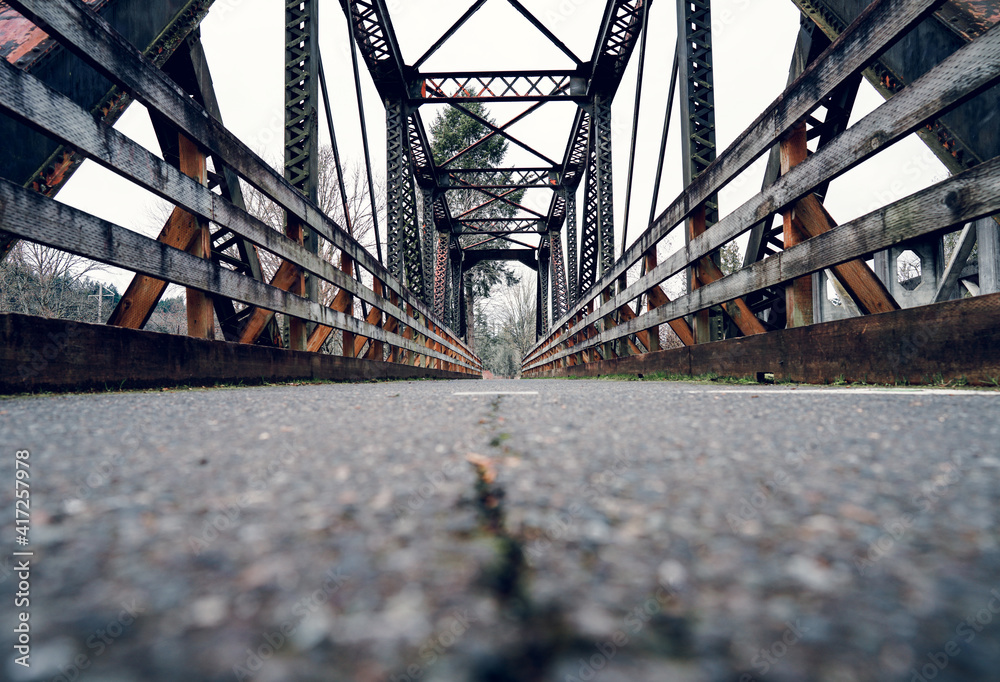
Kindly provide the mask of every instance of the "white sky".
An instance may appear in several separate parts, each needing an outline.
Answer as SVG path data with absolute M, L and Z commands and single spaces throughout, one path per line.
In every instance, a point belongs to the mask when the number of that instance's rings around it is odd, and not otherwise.
M 218 0 L 201 27 L 203 39 L 225 125 L 264 158 L 281 159 L 283 114 L 283 3 L 275 0 Z M 798 26 L 798 11 L 789 0 L 714 0 L 713 15 L 717 141 L 720 151 L 726 148 L 784 88 Z M 570 68 L 573 64 L 503 0 L 492 0 L 421 68 L 425 71 Z M 826 205 L 838 222 L 845 222 L 945 178 L 946 170 L 914 135 L 833 182 Z M 675 3 L 662 0 L 651 5 L 649 43 L 637 148 L 629 244 L 640 234 L 648 214 L 676 31 Z M 158 234 L 157 198 L 87 161 L 59 195 L 59 200 L 151 236 Z M 346 20 L 337 2 L 320 2 L 320 40 L 339 144 L 347 167 L 364 161 L 351 69 Z M 473 0 L 389 0 L 391 15 L 406 63 L 414 63 L 469 6 Z M 605 3 L 598 0 L 527 0 L 524 4 L 585 62 L 591 58 Z M 635 51 L 613 108 L 616 233 L 616 251 L 620 247 L 639 49 Z M 550 104 L 510 129 L 511 133 L 556 161 L 562 161 L 575 104 Z M 385 110 L 362 62 L 361 69 L 374 172 L 385 176 Z M 681 192 L 680 131 L 675 103 L 658 214 Z M 766 155 L 720 193 L 723 216 L 759 190 Z M 115 127 L 155 152 L 159 152 L 145 109 L 135 103 Z M 881 104 L 883 99 L 863 81 L 852 123 Z M 493 117 L 503 124 L 530 104 L 490 104 Z M 531 190 L 524 203 L 546 214 L 550 190 Z M 510 165 L 545 165 L 512 144 L 507 158 Z M 100 278 L 124 291 L 132 274 L 109 268 Z M 434 119 L 435 106 L 421 110 L 426 126 Z M 320 121 L 321 143 L 327 143 L 326 122 Z

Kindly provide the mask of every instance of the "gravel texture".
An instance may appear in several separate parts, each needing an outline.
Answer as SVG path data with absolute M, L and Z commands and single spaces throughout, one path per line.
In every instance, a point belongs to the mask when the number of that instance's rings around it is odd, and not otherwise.
M 14 664 L 14 536 L 11 510 L 0 534 L 2 611 L 0 679 L 121 682 L 194 680 L 327 681 L 677 680 L 683 682 L 1000 680 L 1000 392 L 825 390 L 655 382 L 541 380 L 318 385 L 0 399 L 1 507 L 13 510 L 14 451 L 31 452 L 31 669 Z

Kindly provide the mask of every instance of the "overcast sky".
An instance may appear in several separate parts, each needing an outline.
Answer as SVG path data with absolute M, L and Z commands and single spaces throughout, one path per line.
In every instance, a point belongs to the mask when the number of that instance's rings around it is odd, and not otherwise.
M 202 26 L 202 35 L 225 125 L 264 158 L 281 159 L 283 115 L 283 2 L 272 0 L 217 0 Z M 718 149 L 725 149 L 784 88 L 798 25 L 798 11 L 789 0 L 714 0 L 713 19 Z M 492 0 L 421 68 L 425 71 L 570 68 L 573 63 L 503 0 Z M 946 170 L 914 135 L 832 183 L 826 205 L 841 224 L 946 177 Z M 676 3 L 661 0 L 651 5 L 649 42 L 638 140 L 629 243 L 641 233 L 648 214 L 676 30 Z M 154 196 L 87 161 L 58 196 L 59 200 L 152 237 L 161 229 Z M 347 37 L 347 23 L 338 1 L 320 1 L 320 40 L 339 144 L 346 166 L 364 162 Z M 414 63 L 469 6 L 473 0 L 389 0 L 388 5 L 406 63 Z M 524 4 L 585 62 L 592 54 L 605 3 L 599 0 L 526 0 Z M 616 249 L 620 249 L 638 58 L 636 49 L 613 107 Z M 558 162 L 563 158 L 575 105 L 553 103 L 509 129 L 511 133 Z M 362 62 L 362 81 L 375 174 L 385 175 L 385 110 Z M 658 213 L 681 192 L 680 132 L 675 105 Z M 760 160 L 720 194 L 723 216 L 760 190 L 764 159 Z M 145 108 L 135 103 L 115 127 L 159 155 L 159 150 Z M 882 98 L 864 81 L 851 123 L 880 105 Z M 490 104 L 492 116 L 502 123 L 527 108 L 528 104 Z M 551 196 L 550 190 L 531 190 L 524 202 L 544 214 Z M 545 165 L 513 144 L 507 157 L 510 165 Z M 132 274 L 109 268 L 100 278 L 124 290 Z M 428 127 L 438 109 L 426 105 L 421 113 Z M 328 143 L 325 121 L 320 122 L 322 143 Z

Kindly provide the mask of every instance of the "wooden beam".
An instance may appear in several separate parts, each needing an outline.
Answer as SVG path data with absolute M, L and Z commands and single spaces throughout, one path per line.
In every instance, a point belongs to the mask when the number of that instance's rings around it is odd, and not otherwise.
M 224 384 L 319 380 L 348 381 L 431 378 L 440 379 L 475 379 L 479 374 L 413 368 L 397 364 L 233 343 L 17 314 L 0 314 L 0 394 L 46 391 L 116 390 L 183 385 L 210 386 Z
M 215 330 L 214 306 L 210 297 L 199 289 L 188 288 L 186 306 L 188 329 L 188 335 L 197 338 L 214 339 Z M 207 172 L 206 155 L 195 143 L 183 134 L 179 134 L 179 171 L 203 186 L 207 184 Z M 208 222 L 191 215 L 195 236 L 187 250 L 197 258 L 211 259 L 211 236 Z
M 244 325 L 239 338 L 239 342 L 245 344 L 255 344 L 275 315 L 275 311 L 259 308 L 254 308 Z M 301 280 L 301 271 L 296 266 L 288 261 L 283 261 L 270 282 L 270 286 L 285 291 L 291 291 Z M 300 350 L 295 347 L 291 350 Z
M 695 312 L 692 317 L 692 327 L 696 343 L 705 343 L 711 341 L 710 311 L 706 309 Z M 702 235 L 706 232 L 706 210 L 703 203 L 693 210 L 688 218 L 688 237 L 689 241 L 693 240 Z M 693 292 L 702 286 L 703 269 L 705 261 L 710 259 L 710 256 L 699 260 L 689 268 L 688 274 L 689 280 L 689 291 Z
M 812 274 L 793 280 L 785 286 L 785 301 L 788 327 L 806 326 L 813 323 L 813 289 Z M 787 137 L 780 142 L 780 158 L 781 174 L 786 175 L 794 167 L 805 161 L 808 155 L 806 123 L 802 122 L 793 127 Z M 783 242 L 786 249 L 805 241 L 808 237 L 793 218 L 794 206 L 789 206 L 783 213 Z
M 899 305 L 882 282 L 863 259 L 858 258 L 832 267 L 833 273 L 851 299 L 863 314 L 887 312 L 900 309 Z M 837 224 L 829 214 L 815 195 L 809 195 L 797 201 L 790 214 L 792 222 L 798 230 L 808 238 L 816 237 L 833 229 Z
M 107 325 L 136 329 L 142 329 L 150 318 L 168 285 L 167 281 L 141 275 L 135 275 L 107 321 Z M 185 251 L 190 250 L 194 242 L 200 235 L 195 217 L 179 208 L 174 208 L 156 239 L 160 242 Z

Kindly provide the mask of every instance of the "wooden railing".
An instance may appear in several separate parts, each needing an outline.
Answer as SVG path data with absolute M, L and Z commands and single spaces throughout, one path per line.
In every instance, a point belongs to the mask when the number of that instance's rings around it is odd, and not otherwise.
M 873 4 L 821 55 L 662 213 L 599 281 L 528 351 L 522 366 L 526 376 L 558 375 L 577 367 L 658 351 L 658 326 L 670 323 L 685 345 L 706 341 L 692 332 L 683 318 L 729 302 L 740 303 L 743 297 L 770 287 L 790 287 L 786 297 L 790 312 L 796 302 L 794 281 L 831 267 L 864 314 L 899 310 L 866 263 L 871 254 L 916 237 L 958 229 L 967 223 L 1000 212 L 1000 157 L 838 227 L 812 193 L 815 187 L 832 180 L 930 122 L 1000 82 L 1000 27 L 996 26 L 962 48 L 817 151 L 806 152 L 804 128 L 808 116 L 844 81 L 862 71 L 873 59 L 930 14 L 939 3 L 932 0 L 884 0 Z M 704 203 L 777 143 L 781 147 L 783 175 L 773 184 L 712 225 L 704 230 Z M 785 215 L 785 250 L 724 277 L 713 264 L 710 255 L 772 213 Z M 671 301 L 659 284 L 685 270 L 696 279 L 698 287 Z M 690 241 L 661 262 L 657 262 L 657 245 L 687 221 Z M 749 319 L 745 306 L 731 305 L 726 310 L 745 335 L 773 335 Z M 642 260 L 642 274 L 632 268 Z
M 13 0 L 10 4 L 112 82 L 176 128 L 181 140 L 181 167 L 171 166 L 35 77 L 0 59 L 0 110 L 76 150 L 107 169 L 170 202 L 193 216 L 198 227 L 207 235 L 209 220 L 281 259 L 283 263 L 271 285 L 210 262 L 204 243 L 182 250 L 46 198 L 7 180 L 0 180 L 0 228 L 15 236 L 207 294 L 227 298 L 253 307 L 257 326 L 278 312 L 287 316 L 302 329 L 313 322 L 311 335 L 297 350 L 316 350 L 334 329 L 345 333 L 345 356 L 355 357 L 359 348 L 368 348 L 366 358 L 458 373 L 480 375 L 482 364 L 466 344 L 440 322 L 357 241 L 292 186 L 99 17 L 81 3 L 68 0 Z M 287 231 L 283 235 L 209 189 L 204 177 L 205 155 L 210 153 L 286 211 Z M 329 283 L 341 293 L 332 308 L 300 295 L 305 272 Z M 325 239 L 345 256 L 339 268 L 302 246 L 302 226 Z M 372 308 L 364 320 L 355 315 L 354 299 Z

